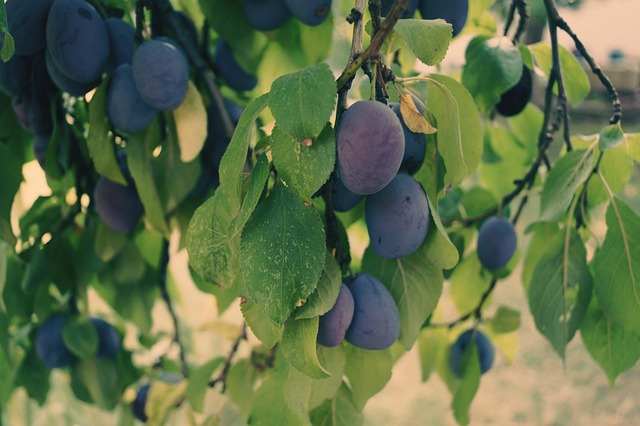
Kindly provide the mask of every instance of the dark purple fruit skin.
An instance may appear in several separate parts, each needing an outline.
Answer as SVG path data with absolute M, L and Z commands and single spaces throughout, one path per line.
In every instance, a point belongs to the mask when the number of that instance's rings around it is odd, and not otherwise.
M 52 81 L 53 81 L 57 88 L 64 92 L 68 93 L 73 96 L 80 97 L 84 95 L 97 86 L 98 82 L 92 83 L 79 83 L 67 77 L 57 66 L 52 58 L 50 53 L 47 50 L 46 55 L 46 64 L 48 73 Z
M 358 205 L 363 198 L 363 196 L 352 192 L 347 188 L 338 176 L 334 176 L 331 183 L 332 193 L 332 199 L 335 211 L 340 212 L 346 212 L 352 209 L 357 205 Z
M 47 19 L 53 0 L 8 0 L 5 6 L 9 30 L 15 41 L 15 55 L 27 56 L 34 54 L 45 47 L 46 39 L 46 25 Z
M 97 356 L 103 358 L 115 359 L 121 347 L 120 336 L 115 328 L 105 321 L 99 318 L 91 318 L 91 321 L 95 328 L 98 336 L 98 343 Z
M 70 366 L 75 358 L 65 345 L 63 338 L 63 330 L 68 318 L 66 315 L 57 314 L 47 319 L 37 330 L 35 343 L 36 349 L 36 353 L 46 367 L 50 369 L 57 368 L 62 368 Z
M 24 96 L 22 97 L 14 97 L 12 100 L 12 107 L 18 121 L 22 128 L 29 131 L 31 127 L 29 119 L 29 96 Z
M 143 100 L 152 107 L 158 110 L 165 111 L 176 109 L 183 101 L 187 92 L 189 77 L 189 68 L 187 60 L 181 50 L 173 44 L 159 40 L 151 40 L 142 44 L 134 53 L 132 69 L 136 86 Z
M 99 80 L 107 65 L 110 53 L 110 42 L 106 24 L 92 5 L 84 0 L 55 0 L 51 8 L 47 22 L 47 48 L 60 71 L 69 78 L 79 83 L 91 83 Z
M 33 145 L 34 156 L 41 168 L 45 168 L 47 154 L 50 138 L 49 136 L 39 134 L 35 135 Z
M 137 225 L 143 212 L 143 208 L 137 193 L 135 189 L 131 186 L 124 186 L 109 180 L 104 177 L 100 177 L 94 191 L 94 199 L 96 211 L 105 224 L 114 230 L 121 232 L 131 232 Z
M 381 191 L 368 197 L 365 206 L 365 217 L 373 250 L 381 257 L 392 259 L 413 254 L 423 243 L 429 229 L 429 207 L 426 195 L 418 182 L 408 175 L 400 173 L 390 184 Z
M 462 378 L 464 373 L 463 363 L 465 354 L 473 338 L 475 340 L 480 366 L 481 374 L 484 374 L 491 369 L 495 358 L 495 349 L 488 337 L 485 334 L 478 330 L 471 329 L 464 332 L 459 337 L 450 349 L 450 367 L 453 372 L 458 378 Z
M 140 421 L 144 423 L 148 420 L 146 413 L 146 405 L 150 388 L 150 384 L 146 384 L 139 387 L 135 398 L 131 405 L 134 416 Z
M 105 20 L 111 47 L 109 65 L 112 70 L 123 64 L 131 64 L 132 62 L 135 46 L 135 29 L 125 21 L 115 18 L 109 18 Z
M 524 66 L 521 78 L 517 84 L 502 95 L 500 100 L 496 107 L 496 109 L 501 116 L 510 117 L 520 114 L 526 107 L 532 98 L 533 86 L 533 77 L 530 69 Z
M 420 4 L 419 6 L 422 17 L 429 20 L 438 19 L 444 19 L 453 26 L 453 35 L 454 37 L 462 31 L 467 21 L 469 9 L 469 0 L 420 0 Z
M 255 88 L 257 84 L 257 78 L 252 74 L 244 70 L 236 60 L 230 46 L 220 38 L 216 45 L 216 51 L 214 61 L 219 76 L 233 89 L 239 91 L 249 91 Z
M 315 26 L 319 25 L 326 20 L 331 10 L 332 0 L 285 0 L 286 5 L 294 16 L 303 23 L 310 26 Z
M 274 30 L 282 26 L 291 16 L 291 12 L 287 7 L 284 0 L 243 0 L 245 15 L 250 26 L 259 31 L 269 31 Z
M 424 134 L 415 133 L 410 130 L 405 123 L 401 113 L 399 104 L 393 104 L 392 108 L 398 117 L 402 125 L 405 138 L 405 150 L 401 166 L 401 170 L 405 171 L 410 174 L 415 174 L 423 164 L 426 152 L 426 139 Z
M 353 319 L 346 335 L 346 340 L 353 345 L 367 350 L 379 350 L 388 348 L 398 339 L 400 332 L 399 313 L 396 304 L 388 290 L 375 278 L 363 272 L 348 285 L 353 297 L 355 306 Z
M 126 133 L 132 133 L 140 131 L 146 128 L 152 122 L 158 111 L 153 108 L 144 102 L 136 87 L 133 76 L 132 67 L 128 64 L 123 64 L 118 67 L 113 74 L 108 91 L 107 100 L 107 114 L 114 128 L 119 131 Z
M 512 225 L 507 219 L 500 217 L 492 217 L 483 223 L 480 229 L 477 244 L 477 251 L 481 264 L 486 268 L 490 270 L 496 270 L 505 266 L 513 256 L 517 247 L 517 235 Z
M 0 61 L 0 89 L 8 95 L 14 97 L 23 97 L 28 93 L 31 80 L 31 61 L 29 57 L 15 55 L 7 62 Z
M 337 142 L 339 174 L 346 187 L 354 193 L 365 195 L 376 193 L 389 184 L 399 171 L 405 149 L 404 133 L 399 119 L 387 105 L 374 101 L 359 101 L 351 106 L 343 115 L 339 126 Z
M 334 306 L 329 312 L 320 317 L 318 336 L 318 343 L 327 347 L 335 347 L 341 344 L 352 321 L 354 313 L 354 300 L 350 290 L 346 285 L 342 284 L 338 297 Z
M 407 7 L 401 16 L 401 18 L 411 18 L 414 16 L 418 6 L 418 0 L 410 0 Z M 395 0 L 382 0 L 381 9 L 381 16 L 387 16 L 395 2 Z
M 51 97 L 55 90 L 46 68 L 46 61 L 43 52 L 33 57 L 33 62 L 31 80 L 29 108 L 29 120 L 32 132 L 37 135 L 47 136 L 51 136 L 53 129 L 53 120 L 51 108 Z

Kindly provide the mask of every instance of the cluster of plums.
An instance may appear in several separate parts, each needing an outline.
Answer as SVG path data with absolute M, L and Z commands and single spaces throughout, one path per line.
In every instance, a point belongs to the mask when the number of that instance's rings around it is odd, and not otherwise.
M 47 319 L 37 330 L 35 344 L 37 355 L 46 367 L 50 369 L 70 367 L 76 359 L 73 354 L 65 344 L 63 338 L 63 331 L 66 324 L 71 320 L 70 316 L 62 314 L 55 314 Z M 97 331 L 98 341 L 98 345 L 96 356 L 102 358 L 115 359 L 121 347 L 121 338 L 117 330 L 107 322 L 99 318 L 93 318 L 89 319 Z
M 465 25 L 468 17 L 469 7 L 469 0 L 410 0 L 408 5 L 401 18 L 412 18 L 418 9 L 423 19 L 443 19 L 450 23 L 453 27 L 453 35 L 456 36 L 461 32 Z M 389 12 L 394 4 L 395 0 L 382 0 L 382 15 L 386 16 Z
M 255 29 L 261 31 L 269 31 L 274 30 L 284 25 L 290 18 L 294 17 L 303 23 L 310 26 L 316 26 L 321 24 L 328 16 L 331 10 L 332 0 L 242 0 L 246 17 L 250 25 Z

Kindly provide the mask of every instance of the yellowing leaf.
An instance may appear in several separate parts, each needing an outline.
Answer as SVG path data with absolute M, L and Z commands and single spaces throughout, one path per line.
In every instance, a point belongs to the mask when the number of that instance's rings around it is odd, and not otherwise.
M 436 133 L 437 129 L 433 127 L 426 118 L 424 114 L 424 105 L 417 106 L 416 99 L 409 93 L 403 93 L 400 97 L 400 110 L 404 121 L 406 125 L 411 131 L 415 133 L 432 134 Z
M 188 90 L 185 98 L 182 104 L 173 112 L 176 126 L 180 149 L 180 157 L 183 162 L 189 162 L 195 159 L 203 148 L 207 134 L 207 114 L 200 94 L 193 83 L 189 82 Z

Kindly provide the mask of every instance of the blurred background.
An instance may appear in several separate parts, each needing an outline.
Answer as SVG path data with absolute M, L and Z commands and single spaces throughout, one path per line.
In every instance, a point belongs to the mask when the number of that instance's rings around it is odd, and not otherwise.
M 504 303 L 522 310 L 522 326 L 515 337 L 501 346 L 502 351 L 493 370 L 483 377 L 479 393 L 472 406 L 472 425 L 584 425 L 593 426 L 640 425 L 640 368 L 635 368 L 621 377 L 614 387 L 610 386 L 605 375 L 588 356 L 578 335 L 571 344 L 564 365 L 537 331 L 530 316 L 520 278 L 521 270 L 516 270 L 509 279 L 501 281 L 495 296 L 494 306 Z M 613 79 L 622 96 L 625 112 L 623 122 L 626 132 L 640 132 L 640 0 L 584 0 L 565 3 L 562 14 L 581 37 L 598 62 Z M 451 396 L 436 374 L 426 383 L 422 383 L 418 356 L 415 349 L 403 356 L 394 369 L 393 377 L 385 390 L 371 400 L 365 410 L 365 424 L 373 426 L 455 425 L 450 408 Z M 170 269 L 172 277 L 171 287 L 194 362 L 200 363 L 210 359 L 212 355 L 226 353 L 231 342 L 239 334 L 241 319 L 238 306 L 234 305 L 219 318 L 214 297 L 197 291 L 188 274 L 186 253 L 180 252 L 172 258 Z M 21 390 L 15 394 L 6 415 L 10 425 L 118 425 L 118 413 L 105 413 L 77 401 L 70 392 L 68 378 L 64 373 L 54 372 L 49 402 L 42 408 L 30 402 Z M 597 81 L 592 80 L 593 91 L 588 100 L 572 112 L 574 131 L 586 134 L 598 132 L 606 122 L 610 106 Z M 48 194 L 45 177 L 34 161 L 24 167 L 25 182 L 14 202 L 14 227 L 20 215 L 40 196 Z M 149 364 L 170 345 L 171 322 L 164 307 L 159 304 L 154 308 L 154 330 L 167 333 L 167 338 L 156 345 L 150 353 L 138 356 L 136 363 Z M 345 21 L 336 26 L 330 65 L 337 71 L 345 64 L 350 42 L 351 27 Z M 471 37 L 463 35 L 454 41 L 443 67 L 446 72 L 457 73 L 464 62 L 464 50 Z M 368 243 L 362 227 L 355 223 L 349 231 L 355 256 L 360 255 Z M 625 195 L 631 204 L 640 210 L 640 172 L 637 168 Z M 547 39 L 542 26 L 536 27 L 537 17 L 534 6 L 532 28 L 526 36 L 530 42 Z M 106 304 L 93 294 L 92 310 L 108 318 L 113 316 Z M 351 3 L 346 0 L 335 5 L 336 22 L 340 21 Z M 531 218 L 539 211 L 534 201 L 525 212 Z M 127 335 L 126 344 L 135 345 L 134 331 Z M 604 236 L 604 224 L 595 227 L 595 233 Z M 564 38 L 563 43 L 571 50 L 572 45 Z

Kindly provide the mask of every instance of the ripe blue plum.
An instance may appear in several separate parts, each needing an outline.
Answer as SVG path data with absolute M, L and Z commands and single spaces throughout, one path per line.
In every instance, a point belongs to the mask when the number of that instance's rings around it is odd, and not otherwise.
M 324 346 L 331 347 L 335 347 L 341 344 L 352 321 L 354 313 L 354 300 L 350 290 L 346 285 L 342 284 L 338 297 L 332 309 L 320 318 L 318 334 L 318 343 Z
M 426 139 L 424 134 L 416 133 L 412 132 L 407 126 L 401 113 L 399 104 L 393 104 L 392 107 L 399 119 L 403 128 L 405 140 L 405 150 L 401 166 L 401 170 L 405 171 L 410 174 L 416 173 L 422 165 L 424 161 L 426 150 Z
M 73 96 L 80 97 L 84 95 L 97 86 L 98 82 L 92 83 L 79 83 L 69 78 L 58 68 L 49 51 L 46 51 L 46 65 L 48 73 L 52 81 L 61 91 L 66 92 Z
M 347 212 L 356 206 L 363 198 L 363 196 L 352 192 L 347 188 L 338 176 L 334 176 L 331 183 L 332 195 L 332 199 L 335 211 L 342 212 Z
M 143 208 L 135 188 L 131 185 L 125 186 L 111 181 L 104 177 L 100 177 L 94 191 L 94 199 L 96 211 L 105 224 L 116 231 L 123 232 L 130 232 L 135 228 L 139 221 L 143 212 Z
M 129 24 L 121 19 L 113 18 L 109 18 L 105 20 L 107 28 L 110 44 L 110 54 L 109 65 L 112 70 L 123 64 L 131 64 L 132 62 L 135 46 L 135 29 Z
M 419 8 L 422 16 L 425 19 L 443 19 L 450 23 L 453 27 L 453 35 L 454 37 L 462 31 L 467 21 L 469 9 L 469 0 L 420 0 Z
M 286 5 L 294 16 L 303 23 L 310 26 L 316 26 L 321 24 L 328 16 L 331 10 L 332 0 L 285 0 Z
M 410 0 L 407 7 L 401 16 L 401 18 L 412 18 L 415 14 L 418 7 L 418 0 Z M 382 8 L 381 12 L 382 16 L 387 16 L 393 5 L 396 0 L 382 0 L 381 4 Z
M 56 314 L 47 319 L 38 329 L 36 333 L 36 342 L 35 340 L 36 353 L 46 367 L 50 369 L 57 368 L 62 368 L 70 366 L 74 360 L 74 356 L 64 344 L 63 335 L 63 329 L 68 320 L 68 316 L 60 314 Z
M 99 80 L 107 65 L 110 53 L 110 42 L 106 24 L 93 6 L 84 0 L 55 0 L 50 10 L 46 28 L 47 34 L 47 48 L 60 71 L 69 78 L 79 83 L 91 83 Z
M 373 195 L 367 197 L 365 208 L 365 216 L 372 248 L 380 256 L 390 259 L 398 258 L 412 254 L 422 245 L 429 229 L 429 207 L 426 195 L 420 184 L 407 174 L 399 174 L 390 184 L 381 191 Z
M 180 49 L 171 43 L 160 40 L 150 40 L 141 45 L 134 54 L 132 67 L 134 80 L 139 93 L 144 101 L 155 109 L 166 111 L 177 108 L 183 101 L 187 92 L 189 77 L 189 68 L 186 58 Z
M 137 89 L 134 80 L 132 68 L 130 65 L 125 63 L 117 68 L 113 74 L 108 91 L 107 102 L 107 114 L 114 128 L 121 132 L 128 133 L 132 133 L 140 131 L 144 129 L 149 125 L 156 115 L 157 111 L 146 103 L 142 98 Z
M 502 217 L 492 217 L 483 223 L 480 229 L 477 244 L 477 251 L 481 264 L 486 268 L 490 270 L 496 270 L 505 266 L 513 256 L 517 247 L 517 236 L 513 226 L 508 220 Z
M 138 388 L 135 399 L 132 403 L 132 411 L 134 415 L 138 420 L 142 422 L 146 422 L 148 418 L 146 412 L 146 405 L 150 388 L 150 384 L 144 384 Z
M 5 6 L 7 19 L 10 32 L 14 38 L 15 44 L 15 54 L 25 56 L 34 54 L 44 48 L 46 41 L 46 24 L 49 11 L 54 0 L 8 0 Z
M 11 97 L 22 97 L 27 93 L 30 85 L 31 67 L 31 61 L 28 57 L 15 55 L 7 62 L 0 61 L 0 89 Z
M 214 61 L 218 75 L 233 89 L 239 91 L 249 91 L 255 88 L 257 84 L 257 80 L 256 76 L 244 70 L 237 61 L 234 56 L 231 47 L 223 40 L 219 39 L 216 45 L 216 51 Z
M 376 193 L 388 185 L 398 172 L 404 155 L 405 147 L 404 133 L 399 119 L 388 106 L 376 101 L 359 101 L 351 106 L 342 116 L 338 131 L 337 143 L 339 174 L 346 187 L 354 193 L 365 195 Z
M 495 356 L 495 349 L 488 337 L 480 331 L 475 329 L 470 329 L 461 334 L 452 346 L 450 350 L 450 368 L 457 377 L 462 378 L 464 374 L 464 367 L 463 363 L 465 358 L 465 352 L 469 349 L 472 339 L 475 340 L 481 372 L 483 374 L 490 370 L 494 362 Z
M 251 27 L 260 31 L 269 31 L 274 30 L 282 26 L 291 16 L 291 12 L 286 5 L 284 0 L 243 0 L 244 9 L 247 20 Z
M 496 106 L 498 113 L 506 117 L 511 117 L 519 114 L 524 110 L 531 99 L 533 90 L 533 79 L 531 70 L 528 67 L 524 66 L 521 78 L 517 84 L 504 93 L 503 93 L 499 102 Z
M 105 321 L 99 318 L 91 318 L 91 321 L 95 328 L 98 336 L 98 344 L 97 355 L 98 357 L 115 359 L 121 347 L 120 336 L 116 329 L 111 325 Z
M 54 86 L 47 72 L 44 54 L 39 54 L 33 57 L 33 62 L 31 79 L 29 109 L 29 120 L 32 132 L 38 135 L 42 135 L 51 136 L 53 129 L 53 120 L 51 106 L 51 98 L 54 91 Z
M 398 339 L 400 332 L 399 312 L 395 302 L 391 295 L 381 282 L 369 274 L 364 273 L 359 275 L 348 285 L 354 300 L 355 307 L 353 319 L 346 335 L 347 341 L 355 346 L 365 349 L 374 350 L 386 349 Z

